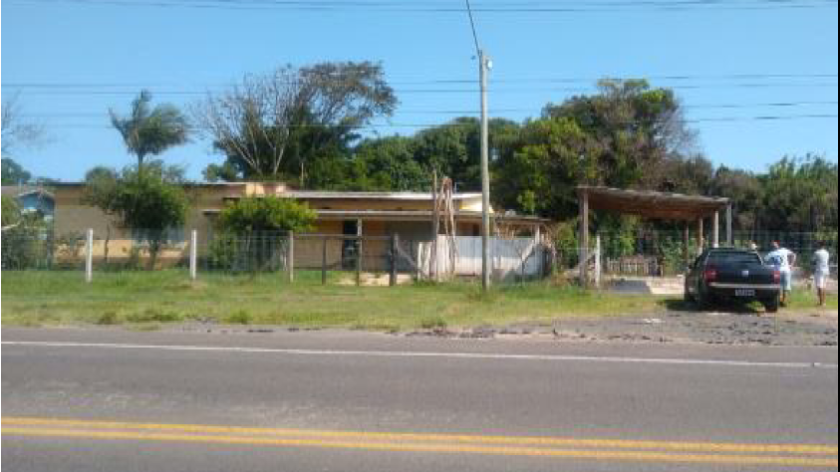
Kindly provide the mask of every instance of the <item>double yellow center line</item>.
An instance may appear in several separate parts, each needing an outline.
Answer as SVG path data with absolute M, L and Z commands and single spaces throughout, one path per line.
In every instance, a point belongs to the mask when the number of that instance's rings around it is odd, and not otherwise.
M 574 439 L 538 437 L 520 437 L 327 431 L 168 424 L 4 417 L 2 421 L 2 436 L 16 436 L 115 441 L 142 441 L 244 445 L 295 448 L 314 448 L 393 452 L 463 454 L 557 459 L 745 466 L 760 466 L 838 469 L 838 447 L 823 445 L 770 445 Z

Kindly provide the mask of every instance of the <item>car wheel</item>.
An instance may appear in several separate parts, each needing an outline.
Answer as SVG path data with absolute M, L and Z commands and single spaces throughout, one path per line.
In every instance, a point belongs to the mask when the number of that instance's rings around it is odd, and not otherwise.
M 711 307 L 711 301 L 707 296 L 700 293 L 694 297 L 696 306 L 699 311 L 708 311 Z
M 781 303 L 780 298 L 778 297 L 771 300 L 763 302 L 768 313 L 778 313 Z

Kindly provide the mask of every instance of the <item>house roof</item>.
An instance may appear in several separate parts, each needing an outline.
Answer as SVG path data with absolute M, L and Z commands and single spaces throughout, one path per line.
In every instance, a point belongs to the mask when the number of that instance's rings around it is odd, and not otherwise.
M 409 192 L 337 192 L 315 191 L 290 191 L 280 195 L 286 197 L 307 200 L 366 200 L 389 201 L 432 201 L 433 197 L 431 193 Z M 481 193 L 461 193 L 452 195 L 454 201 L 480 199 Z
M 182 185 L 187 188 L 220 188 L 243 187 L 249 184 L 251 182 L 220 182 L 216 183 L 200 182 L 196 183 L 192 182 L 187 182 Z M 88 185 L 84 182 L 51 182 L 48 186 L 58 188 L 64 188 L 85 187 Z
M 329 220 L 351 220 L 360 219 L 370 221 L 430 221 L 434 216 L 432 211 L 414 210 L 315 210 L 320 219 Z M 503 214 L 495 214 L 491 216 L 497 222 L 513 224 L 515 223 L 532 225 L 549 224 L 550 220 L 532 216 L 527 216 Z M 482 212 L 464 211 L 457 211 L 454 216 L 461 221 L 472 221 L 481 222 Z M 222 211 L 218 209 L 204 209 L 203 214 L 217 214 Z
M 433 198 L 430 192 L 346 192 L 324 191 L 308 191 L 288 190 L 275 195 L 281 197 L 314 200 L 332 200 L 336 199 L 349 200 L 408 201 L 431 201 Z M 185 183 L 183 187 L 216 188 L 229 188 L 244 187 L 251 184 L 264 184 L 260 182 L 222 182 L 220 183 Z M 459 193 L 452 196 L 455 201 L 477 199 L 481 198 L 481 193 Z M 87 184 L 80 182 L 60 182 L 51 185 L 57 187 L 83 187 Z
M 717 212 L 724 211 L 731 203 L 730 199 L 648 191 L 626 190 L 604 187 L 580 186 L 578 192 L 580 197 L 588 196 L 590 209 L 607 211 L 640 216 L 645 218 L 669 220 L 687 220 L 691 221 L 712 216 Z
M 53 194 L 48 191 L 44 188 L 40 186 L 25 185 L 21 186 L 14 185 L 12 186 L 2 186 L 2 195 L 4 196 L 17 198 L 29 195 L 36 194 L 54 198 Z

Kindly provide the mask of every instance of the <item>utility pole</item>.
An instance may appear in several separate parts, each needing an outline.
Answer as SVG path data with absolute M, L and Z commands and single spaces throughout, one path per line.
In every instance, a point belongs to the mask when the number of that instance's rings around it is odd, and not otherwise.
M 490 238 L 491 230 L 490 207 L 490 185 L 489 162 L 489 129 L 488 106 L 488 74 L 492 62 L 483 49 L 478 50 L 480 66 L 481 98 L 481 166 L 482 190 L 482 285 L 485 292 L 490 288 L 491 280 L 491 257 Z
M 482 287 L 485 292 L 489 290 L 491 283 L 491 254 L 490 239 L 491 229 L 490 206 L 489 142 L 488 93 L 488 78 L 489 72 L 492 67 L 492 62 L 482 47 L 478 36 L 470 0 L 465 0 L 471 26 L 480 68 L 481 112 L 481 166 L 482 188 Z

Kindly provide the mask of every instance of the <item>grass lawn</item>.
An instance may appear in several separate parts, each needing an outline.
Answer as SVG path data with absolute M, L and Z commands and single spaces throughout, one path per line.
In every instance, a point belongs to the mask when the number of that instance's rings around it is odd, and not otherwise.
M 80 272 L 3 272 L 2 277 L 2 324 L 26 326 L 91 324 L 102 325 L 125 325 L 139 329 L 154 329 L 157 325 L 194 320 L 212 320 L 220 323 L 291 326 L 305 328 L 333 327 L 387 331 L 399 331 L 447 326 L 453 328 L 486 325 L 500 326 L 520 322 L 548 323 L 552 320 L 565 317 L 635 315 L 660 312 L 666 309 L 662 298 L 634 297 L 588 293 L 572 288 L 557 288 L 541 283 L 497 288 L 484 296 L 477 284 L 461 283 L 439 285 L 421 284 L 396 287 L 361 288 L 339 285 L 336 274 L 327 286 L 320 286 L 320 273 L 298 273 L 294 284 L 288 284 L 280 273 L 254 277 L 203 273 L 197 282 L 191 283 L 185 271 L 173 271 L 98 273 L 91 285 L 86 284 Z
M 485 295 L 474 283 L 423 284 L 395 287 L 358 288 L 338 284 L 340 275 L 332 274 L 329 285 L 321 286 L 320 273 L 299 272 L 295 284 L 288 284 L 281 273 L 253 277 L 203 273 L 197 282 L 190 282 L 186 271 L 97 273 L 91 285 L 86 284 L 80 272 L 2 272 L 2 324 L 31 326 L 68 325 L 123 325 L 135 329 L 156 329 L 163 324 L 199 320 L 230 324 L 273 325 L 306 328 L 332 327 L 384 331 L 405 331 L 423 328 L 449 327 L 502 326 L 523 322 L 546 325 L 553 320 L 573 317 L 655 315 L 675 306 L 674 299 L 649 296 L 632 296 L 586 292 L 573 288 L 558 288 L 545 283 L 500 287 Z M 809 293 L 799 293 L 794 296 L 790 309 L 814 308 L 815 300 Z M 837 311 L 837 297 L 832 297 L 831 308 Z
M 796 311 L 797 310 L 808 310 L 816 308 L 818 301 L 816 293 L 811 293 L 804 290 L 797 290 L 790 296 L 787 309 Z M 830 295 L 827 300 L 827 310 L 838 311 L 838 298 L 836 295 L 832 296 Z

